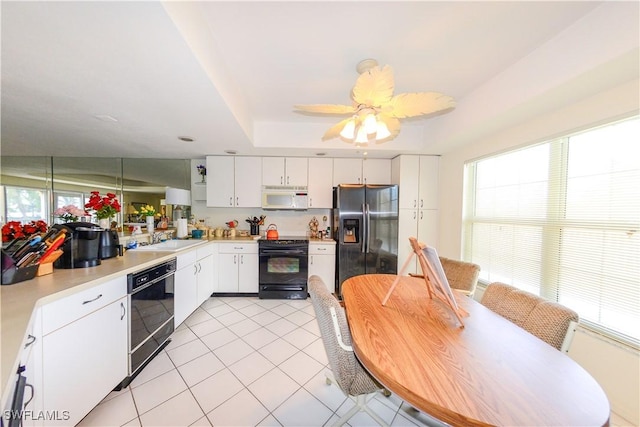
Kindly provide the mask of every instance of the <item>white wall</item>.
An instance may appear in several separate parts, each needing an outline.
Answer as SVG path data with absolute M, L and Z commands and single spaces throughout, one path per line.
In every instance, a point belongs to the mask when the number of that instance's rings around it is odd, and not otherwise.
M 469 145 L 443 154 L 440 160 L 440 197 L 439 252 L 447 257 L 461 258 L 463 191 L 463 178 L 464 162 L 533 143 L 545 141 L 555 137 L 639 113 L 640 80 L 634 80 L 602 92 L 555 112 L 533 118 L 517 126 L 480 139 Z M 601 385 L 607 394 L 613 411 L 636 425 L 640 425 L 640 403 L 637 397 L 640 386 L 638 351 L 621 350 L 620 345 L 582 333 L 576 335 L 569 350 L 569 355 L 591 374 Z M 635 394 L 630 396 L 628 390 L 635 390 Z

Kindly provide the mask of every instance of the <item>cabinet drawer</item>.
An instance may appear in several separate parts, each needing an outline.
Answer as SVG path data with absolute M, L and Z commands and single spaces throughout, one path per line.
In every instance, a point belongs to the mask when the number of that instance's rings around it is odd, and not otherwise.
M 127 295 L 127 285 L 126 276 L 122 276 L 87 290 L 81 291 L 75 294 L 43 306 L 41 312 L 42 317 L 43 333 L 45 335 L 103 307 L 114 301 Z
M 317 254 L 320 255 L 324 254 L 325 255 L 335 254 L 335 245 L 333 244 L 309 244 L 309 255 Z
M 251 253 L 258 254 L 258 243 L 219 243 L 219 253 Z
M 200 246 L 196 249 L 197 257 L 198 260 L 202 259 L 217 252 L 217 245 L 214 243 L 210 243 L 202 246 Z
M 176 258 L 177 258 L 176 263 L 176 269 L 179 270 L 187 266 L 195 263 L 197 259 L 197 254 L 196 250 L 191 250 L 191 251 L 183 253 L 178 254 Z

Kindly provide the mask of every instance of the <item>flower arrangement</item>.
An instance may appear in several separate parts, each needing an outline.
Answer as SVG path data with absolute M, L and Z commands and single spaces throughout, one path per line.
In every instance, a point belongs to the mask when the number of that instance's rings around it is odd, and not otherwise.
M 98 219 L 107 219 L 112 217 L 121 210 L 121 206 L 114 193 L 107 193 L 106 196 L 100 196 L 99 191 L 92 191 L 89 201 L 84 206 L 86 209 L 93 210 Z
M 139 212 L 141 215 L 146 216 L 154 216 L 156 213 L 155 209 L 153 206 L 149 205 L 145 205 L 141 207 L 140 206 Z
M 41 220 L 36 221 L 32 221 L 23 225 L 20 221 L 10 221 L 2 226 L 2 242 L 9 242 L 15 239 L 25 238 L 37 233 L 46 232 L 48 228 L 47 223 Z
M 78 221 L 79 217 L 87 215 L 85 211 L 74 205 L 66 205 L 55 210 L 53 215 L 59 218 L 65 222 L 71 222 Z

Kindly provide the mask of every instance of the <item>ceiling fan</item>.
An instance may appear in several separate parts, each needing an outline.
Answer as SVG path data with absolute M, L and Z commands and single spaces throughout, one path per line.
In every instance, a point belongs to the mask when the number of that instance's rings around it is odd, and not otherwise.
M 322 140 L 326 140 L 340 136 L 351 143 L 355 141 L 356 145 L 367 145 L 369 141 L 386 142 L 396 137 L 400 131 L 400 123 L 399 119 L 404 118 L 430 114 L 455 107 L 455 101 L 452 97 L 434 92 L 404 93 L 393 96 L 394 85 L 393 72 L 391 67 L 387 65 L 380 67 L 375 59 L 367 59 L 359 62 L 356 68 L 360 74 L 351 92 L 352 105 L 321 104 L 301 105 L 293 106 L 298 110 L 309 113 L 320 114 L 345 115 L 352 116 L 341 121 L 332 127 L 323 135 Z

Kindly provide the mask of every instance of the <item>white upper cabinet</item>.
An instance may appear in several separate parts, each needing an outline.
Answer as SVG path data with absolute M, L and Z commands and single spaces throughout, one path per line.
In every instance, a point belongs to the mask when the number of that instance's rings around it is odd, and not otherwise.
M 307 173 L 308 171 L 307 158 L 293 158 L 275 157 L 262 157 L 262 185 L 270 185 L 275 186 L 279 185 L 294 186 L 307 186 Z
M 333 161 L 333 187 L 334 187 L 340 184 L 362 184 L 362 159 L 336 158 Z
M 392 164 L 392 175 L 391 182 L 400 185 L 399 192 L 399 205 L 400 209 L 438 209 L 438 170 L 439 156 L 431 156 L 402 155 L 393 159 Z
M 258 157 L 239 157 L 217 156 L 207 156 L 207 206 L 212 207 L 261 207 L 261 181 L 262 159 Z
M 391 183 L 391 159 L 364 159 L 362 163 L 362 169 L 363 183 L 368 184 L 380 184 L 385 185 Z
M 309 208 L 333 208 L 333 187 L 332 182 L 333 160 L 329 158 L 308 158 L 308 196 Z
M 342 184 L 391 184 L 391 160 L 387 159 L 351 159 L 335 158 L 333 170 L 333 187 Z

